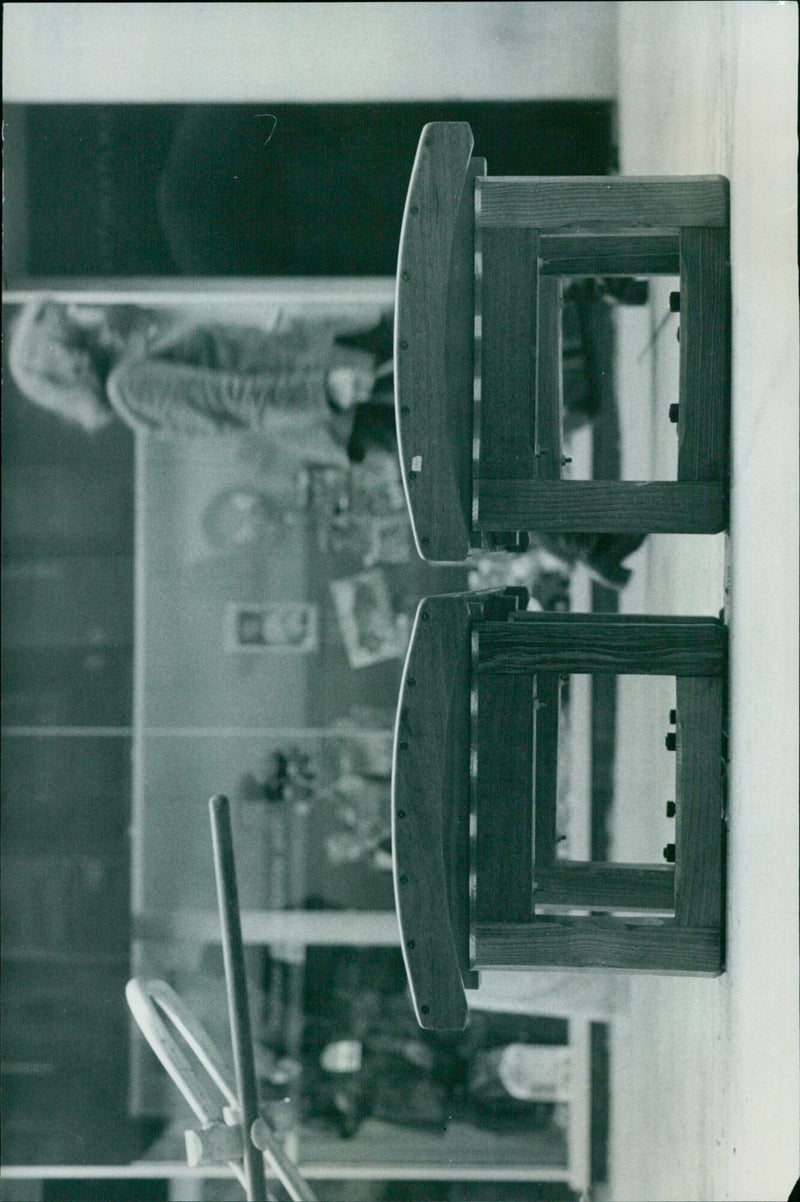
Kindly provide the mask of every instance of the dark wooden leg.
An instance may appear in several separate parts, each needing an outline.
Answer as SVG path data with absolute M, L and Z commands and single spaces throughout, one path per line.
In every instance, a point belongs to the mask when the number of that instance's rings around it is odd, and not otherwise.
M 730 393 L 730 277 L 728 228 L 682 228 L 680 236 L 680 306 L 681 314 L 678 479 L 684 480 L 715 481 L 723 488 L 727 485 L 728 467 Z
M 535 475 L 537 479 L 560 480 L 562 466 L 562 411 L 563 389 L 561 302 L 561 284 L 557 277 L 540 278 L 538 285 L 537 349 L 535 387 Z
M 513 678 L 497 673 L 479 678 L 477 694 L 477 745 L 473 759 L 476 826 L 474 841 L 475 886 L 474 917 L 475 921 L 498 920 L 525 921 L 532 913 L 533 757 L 533 680 L 531 675 Z
M 723 724 L 723 682 L 719 679 L 685 677 L 677 681 L 676 848 L 676 878 L 675 921 L 684 926 L 721 927 L 723 900 L 722 728 Z
M 486 229 L 476 226 L 476 247 L 480 272 L 476 288 L 476 368 L 473 437 L 473 526 L 477 526 L 481 511 L 482 480 L 500 475 L 516 480 L 532 478 L 536 472 L 536 443 L 535 416 L 538 292 L 538 232 L 534 229 Z M 479 528 L 493 533 L 528 530 L 526 525 L 492 524 Z
M 557 844 L 556 819 L 558 776 L 558 740 L 560 689 L 558 673 L 538 673 L 535 678 L 534 723 L 534 833 L 533 858 L 536 865 L 545 868 L 555 863 Z

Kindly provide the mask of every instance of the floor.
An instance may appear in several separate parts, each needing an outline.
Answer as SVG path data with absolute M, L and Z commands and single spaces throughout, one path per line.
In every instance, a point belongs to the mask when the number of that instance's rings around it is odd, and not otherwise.
M 651 538 L 630 562 L 637 570 L 620 606 L 629 612 L 716 614 L 725 606 L 730 628 L 731 675 L 727 973 L 716 980 L 642 977 L 630 981 L 629 1005 L 612 1023 L 610 1180 L 602 1195 L 611 1199 L 787 1199 L 800 1170 L 800 1083 L 798 1035 L 797 510 L 796 92 L 797 8 L 785 3 L 621 3 L 620 8 L 620 149 L 623 174 L 725 174 L 731 179 L 733 299 L 733 472 L 730 538 Z M 670 833 L 663 804 L 670 794 L 662 748 L 670 697 L 633 680 L 620 697 L 620 731 L 612 853 L 616 859 L 659 858 Z M 666 283 L 654 290 L 651 311 L 620 314 L 620 402 L 629 434 L 628 449 L 649 455 L 655 475 L 671 466 L 676 434 L 664 416 L 677 387 L 676 318 L 667 318 Z

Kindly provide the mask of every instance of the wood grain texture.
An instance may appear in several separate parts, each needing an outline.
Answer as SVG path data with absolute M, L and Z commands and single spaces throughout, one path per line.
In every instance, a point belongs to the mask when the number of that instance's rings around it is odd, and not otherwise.
M 541 905 L 584 907 L 599 909 L 673 911 L 675 899 L 675 870 L 670 866 L 647 866 L 635 864 L 562 862 L 550 867 L 540 868 L 537 860 L 535 868 L 534 904 L 537 908 Z
M 477 921 L 527 921 L 532 915 L 533 746 L 533 678 L 524 676 L 513 678 L 499 674 L 485 674 L 479 678 L 477 696 L 476 798 L 477 820 L 475 851 L 476 889 L 473 915 Z
M 469 791 L 470 717 L 469 713 L 470 625 L 469 599 L 463 596 L 441 596 L 424 599 L 418 608 L 402 678 L 395 729 L 391 799 L 395 896 L 405 963 L 419 1025 L 432 1029 L 462 1029 L 468 1016 L 462 978 L 469 975 Z
M 395 388 L 398 444 L 406 493 L 417 550 L 422 557 L 433 561 L 460 562 L 468 555 L 471 516 L 474 268 L 473 176 L 486 165 L 471 159 L 473 136 L 467 123 L 430 123 L 423 128 L 410 181 L 400 235 L 395 316 Z
M 533 854 L 535 864 L 544 868 L 555 863 L 557 842 L 556 820 L 558 779 L 558 741 L 560 690 L 559 676 L 555 673 L 539 672 L 535 675 L 534 730 L 534 835 Z
M 719 619 L 714 619 L 707 616 L 670 616 L 665 619 L 659 619 L 649 614 L 632 614 L 607 611 L 566 615 L 523 609 L 518 609 L 502 615 L 486 613 L 486 620 L 508 620 L 515 623 L 540 623 L 554 619 L 559 622 L 566 616 L 572 620 L 579 618 L 582 625 L 590 626 L 611 623 L 623 626 L 636 625 L 649 625 L 655 620 L 667 620 L 687 627 L 694 626 L 705 628 L 716 628 L 722 625 Z
M 580 614 L 543 614 L 532 614 L 530 621 L 482 622 L 473 636 L 478 639 L 478 672 L 528 673 L 546 671 L 581 673 L 604 672 L 685 676 L 721 676 L 726 666 L 726 639 L 724 626 L 716 620 L 689 622 L 676 618 L 655 617 L 630 624 L 618 621 L 585 622 Z
M 714 229 L 683 229 L 680 238 L 680 291 L 681 295 L 678 478 L 682 480 L 722 481 L 727 484 L 729 465 L 731 374 L 731 296 L 728 228 Z
M 677 681 L 676 706 L 677 714 L 676 737 L 676 880 L 675 921 L 688 926 L 721 926 L 723 919 L 723 814 L 722 769 L 723 681 L 689 677 Z
M 479 515 L 474 525 L 480 530 L 535 530 L 559 532 L 636 532 L 715 533 L 726 529 L 728 511 L 726 486 L 721 483 L 675 481 L 641 482 L 615 481 L 561 481 L 490 479 L 479 481 Z
M 480 198 L 477 220 L 484 227 L 529 227 L 552 231 L 579 229 L 585 232 L 601 228 L 667 230 L 692 226 L 723 227 L 729 223 L 728 181 L 720 176 L 694 176 L 690 177 L 489 177 L 478 182 Z
M 680 926 L 669 920 L 658 922 L 630 922 L 598 916 L 585 918 L 542 918 L 526 924 L 480 923 L 475 928 L 476 960 L 479 968 L 533 967 L 600 968 L 703 975 L 718 975 L 724 966 L 719 928 L 695 928 Z
M 535 437 L 534 404 L 536 395 L 538 244 L 537 231 L 487 229 L 481 235 L 482 276 L 480 290 L 480 324 L 481 328 L 479 462 L 479 477 L 522 479 L 535 475 Z
M 534 474 L 537 479 L 560 479 L 562 468 L 562 419 L 563 397 L 562 326 L 561 282 L 557 277 L 539 280 L 538 290 L 537 345 L 534 407 L 535 431 L 535 447 Z
M 540 240 L 540 275 L 600 275 L 604 276 L 627 275 L 679 275 L 680 265 L 678 231 L 661 233 L 635 233 L 596 235 L 579 234 L 567 235 L 541 235 Z

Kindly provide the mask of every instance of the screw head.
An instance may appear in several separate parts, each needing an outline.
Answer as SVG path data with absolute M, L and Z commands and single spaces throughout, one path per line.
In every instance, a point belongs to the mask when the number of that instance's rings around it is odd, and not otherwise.
M 412 215 L 417 215 L 419 211 L 419 209 L 417 205 L 412 205 L 409 210 Z
M 406 945 L 408 949 L 413 950 L 415 946 L 415 940 L 411 939 L 407 941 Z
M 408 876 L 402 873 L 399 877 L 399 884 L 404 885 L 408 883 Z
M 403 819 L 407 816 L 405 810 L 401 809 L 397 811 L 397 816 L 399 819 Z

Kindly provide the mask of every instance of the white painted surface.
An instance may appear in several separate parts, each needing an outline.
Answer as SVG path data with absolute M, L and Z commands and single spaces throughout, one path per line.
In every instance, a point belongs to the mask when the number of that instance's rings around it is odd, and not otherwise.
M 620 6 L 620 137 L 623 173 L 661 174 L 724 173 L 731 179 L 733 298 L 733 486 L 731 534 L 731 752 L 727 974 L 715 980 L 638 977 L 631 982 L 630 1010 L 612 1028 L 612 1124 L 610 1197 L 616 1199 L 786 1199 L 800 1170 L 797 740 L 798 618 L 798 344 L 796 254 L 796 135 L 797 8 L 785 3 L 626 3 Z M 632 561 L 639 570 L 623 601 L 628 611 L 716 613 L 721 604 L 724 539 L 668 539 L 651 539 Z M 622 701 L 614 851 L 629 854 L 651 844 L 669 792 L 665 773 L 652 760 L 639 730 L 647 716 L 635 691 Z M 653 463 L 665 464 L 674 450 L 674 429 L 661 421 L 675 381 L 668 359 L 669 332 L 648 372 L 639 364 L 642 388 L 649 383 Z M 642 334 L 628 327 L 621 339 L 623 370 L 633 374 Z M 656 320 L 666 305 L 656 293 Z
M 615 3 L 599 0 L 591 3 L 194 3 L 190 5 L 171 3 L 10 3 L 4 5 L 4 100 L 8 101 L 231 101 L 312 102 L 474 99 L 612 99 L 616 88 Z

